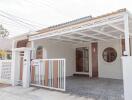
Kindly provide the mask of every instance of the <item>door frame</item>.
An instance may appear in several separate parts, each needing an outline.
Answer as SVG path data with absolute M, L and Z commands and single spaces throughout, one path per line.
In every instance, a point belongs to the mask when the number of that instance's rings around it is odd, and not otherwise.
M 89 62 L 90 62 L 89 58 L 90 60 L 89 56 L 90 58 L 90 52 L 89 47 L 77 47 L 76 49 L 76 53 L 77 53 L 77 49 L 80 48 L 84 48 L 88 49 L 88 68 L 88 72 L 83 72 L 85 71 L 79 72 L 75 68 L 75 74 L 78 74 L 89 75 L 90 71 L 90 63 Z M 77 63 L 76 64 L 76 67 L 77 68 Z M 76 57 L 76 61 L 77 62 L 77 59 Z M 75 55 L 77 56 L 77 54 Z M 83 64 L 83 66 L 84 66 L 84 65 Z

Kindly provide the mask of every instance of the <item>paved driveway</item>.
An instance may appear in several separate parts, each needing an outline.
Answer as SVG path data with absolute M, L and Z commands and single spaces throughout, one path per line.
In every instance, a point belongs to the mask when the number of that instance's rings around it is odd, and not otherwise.
M 91 79 L 87 77 L 69 77 L 67 80 L 67 91 L 65 92 L 70 93 L 73 95 L 75 95 L 82 96 L 88 98 L 93 98 L 93 100 L 124 100 L 123 98 L 124 92 L 123 85 L 123 81 L 121 80 L 113 79 L 97 78 L 93 78 Z
M 123 84 L 121 80 L 103 79 L 91 79 L 80 77 L 81 78 L 72 77 L 67 79 L 67 90 L 66 92 L 62 92 L 45 89 L 41 88 L 31 87 L 27 89 L 22 88 L 21 86 L 11 87 L 11 86 L 3 88 L 0 88 L 0 100 L 123 100 Z
M 26 89 L 24 89 L 21 87 L 16 86 L 18 87 L 9 87 L 0 89 L 0 100 L 94 100 L 96 99 L 82 97 L 75 95 L 73 95 L 65 93 L 54 91 L 52 91 L 44 89 L 40 89 L 33 87 Z

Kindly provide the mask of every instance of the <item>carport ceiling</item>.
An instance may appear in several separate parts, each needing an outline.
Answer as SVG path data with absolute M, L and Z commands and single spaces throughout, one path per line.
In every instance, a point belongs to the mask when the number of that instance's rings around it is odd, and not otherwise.
M 67 33 L 66 34 L 58 35 L 50 37 L 48 38 L 51 39 L 63 41 L 70 42 L 79 42 L 77 41 L 88 42 L 103 41 L 110 41 L 114 39 L 119 39 L 124 38 L 124 24 L 122 20 L 121 22 L 109 24 L 104 25 L 95 27 L 92 28 L 79 31 Z M 132 21 L 130 21 L 129 23 L 130 27 L 132 25 Z M 132 32 L 132 30 L 129 31 Z
M 125 19 L 124 18 L 124 14 L 129 13 L 125 11 L 126 12 L 120 12 L 115 14 L 111 14 L 106 16 L 106 15 L 100 18 L 94 18 L 89 21 L 83 22 L 83 23 L 71 26 L 57 30 L 53 30 L 53 31 L 39 34 L 30 36 L 30 40 L 45 39 L 50 39 L 62 41 L 71 42 L 79 42 L 79 41 L 83 42 L 87 42 L 104 41 L 110 41 L 116 39 L 120 39 L 124 38 L 124 23 Z M 128 14 L 128 20 L 130 36 L 132 35 L 132 18 L 131 14 Z

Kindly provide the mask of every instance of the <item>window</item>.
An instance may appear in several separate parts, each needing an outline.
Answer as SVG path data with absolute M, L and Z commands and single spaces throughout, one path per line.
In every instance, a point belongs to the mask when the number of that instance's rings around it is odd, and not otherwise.
M 111 47 L 107 47 L 109 48 L 104 49 L 103 53 L 103 57 L 104 61 L 108 62 L 112 62 L 115 61 L 116 57 L 117 59 L 117 53 L 115 49 Z

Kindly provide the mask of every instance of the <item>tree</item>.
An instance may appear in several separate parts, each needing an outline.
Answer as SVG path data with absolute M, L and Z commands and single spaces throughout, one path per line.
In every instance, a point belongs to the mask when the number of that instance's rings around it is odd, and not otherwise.
M 0 57 L 1 59 L 6 57 L 7 56 L 7 52 L 3 50 L 0 50 Z
M 8 36 L 9 35 L 9 31 L 8 33 L 7 29 L 4 28 L 3 25 L 0 25 L 0 37 L 4 37 L 3 38 Z

